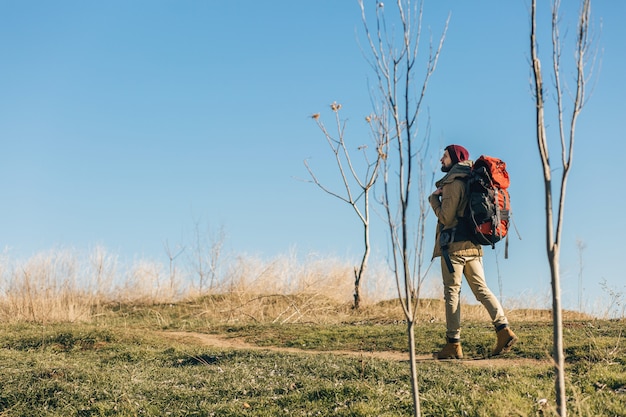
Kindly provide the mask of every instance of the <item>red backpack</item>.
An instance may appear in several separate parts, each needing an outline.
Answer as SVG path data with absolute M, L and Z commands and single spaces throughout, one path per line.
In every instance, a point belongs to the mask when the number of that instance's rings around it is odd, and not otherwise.
M 475 161 L 468 182 L 469 198 L 465 216 L 470 226 L 473 241 L 482 245 L 489 245 L 493 248 L 497 242 L 507 236 L 510 218 L 510 197 L 508 191 L 510 181 L 505 162 L 497 158 L 483 155 Z

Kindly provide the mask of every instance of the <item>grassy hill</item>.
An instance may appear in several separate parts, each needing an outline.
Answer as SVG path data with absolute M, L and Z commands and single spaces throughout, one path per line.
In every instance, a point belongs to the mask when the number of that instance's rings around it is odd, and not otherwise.
M 0 415 L 13 416 L 409 416 L 411 405 L 406 329 L 397 299 L 367 305 L 359 312 L 318 294 L 278 295 L 233 293 L 196 298 L 174 303 L 133 302 L 92 305 L 88 319 L 71 322 L 64 320 L 6 320 L 0 327 Z M 445 328 L 440 300 L 421 300 L 416 334 L 420 390 L 423 415 L 452 416 L 554 416 L 554 379 L 551 359 L 552 329 L 548 310 L 512 310 L 508 315 L 521 340 L 510 353 L 496 359 L 486 357 L 496 339 L 481 307 L 464 305 L 463 346 L 467 361 L 435 361 L 429 356 L 442 345 Z M 567 359 L 567 377 L 569 416 L 626 416 L 626 351 L 623 340 L 624 320 L 600 320 L 567 311 L 564 334 Z

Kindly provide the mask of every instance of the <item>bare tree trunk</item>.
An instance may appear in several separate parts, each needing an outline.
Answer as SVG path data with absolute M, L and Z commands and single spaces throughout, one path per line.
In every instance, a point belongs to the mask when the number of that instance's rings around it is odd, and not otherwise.
M 561 417 L 567 416 L 567 411 L 566 404 L 567 400 L 565 378 L 565 360 L 563 336 L 563 321 L 561 299 L 559 264 L 560 266 L 559 254 L 560 250 L 556 249 L 552 253 L 549 259 L 552 279 L 553 326 L 553 343 L 554 347 L 553 358 L 555 365 L 555 390 L 557 405 L 557 411 Z
M 545 128 L 544 113 L 543 82 L 540 61 L 537 55 L 536 44 L 536 0 L 532 0 L 532 11 L 531 50 L 535 87 L 537 143 L 541 159 L 544 177 L 544 190 L 546 217 L 546 248 L 551 273 L 553 328 L 553 357 L 556 375 L 555 384 L 555 390 L 558 414 L 562 417 L 567 416 L 566 403 L 564 369 L 564 353 L 563 346 L 559 267 L 559 246 L 555 244 L 554 237 L 551 170 Z
M 354 296 L 354 302 L 353 306 L 355 309 L 359 309 L 361 300 L 360 288 L 361 280 L 367 270 L 368 262 L 371 250 L 370 239 L 370 225 L 368 220 L 367 222 L 363 222 L 364 242 L 364 252 L 359 267 L 355 269 Z M 365 193 L 364 198 L 365 199 L 364 208 L 365 213 L 364 217 L 369 220 L 369 193 Z
M 544 89 L 540 59 L 538 55 L 536 33 L 536 0 L 531 1 L 531 28 L 530 45 L 536 107 L 536 130 L 537 144 L 543 169 L 546 219 L 546 247 L 551 275 L 553 324 L 553 357 L 555 368 L 555 392 L 558 416 L 567 417 L 567 402 L 565 380 L 565 360 L 563 336 L 563 324 L 560 283 L 560 253 L 567 181 L 573 156 L 576 121 L 585 101 L 585 77 L 586 55 L 590 45 L 589 35 L 590 17 L 590 0 L 582 0 L 579 18 L 576 45 L 576 90 L 572 102 L 573 108 L 569 121 L 568 131 L 563 122 L 564 115 L 563 94 L 561 83 L 561 41 L 559 33 L 559 12 L 560 0 L 552 0 L 552 67 L 556 91 L 558 128 L 560 140 L 562 172 L 555 226 L 555 213 L 553 205 L 552 178 L 552 168 L 550 163 L 548 142 L 546 133 Z
M 407 322 L 407 332 L 414 416 L 419 417 L 421 412 L 415 349 L 415 325 L 421 284 L 425 276 L 422 268 L 425 218 L 429 208 L 425 203 L 426 195 L 422 177 L 425 157 L 428 149 L 429 138 L 428 129 L 425 135 L 419 132 L 418 118 L 430 77 L 435 70 L 445 37 L 449 19 L 446 23 L 438 45 L 430 44 L 428 58 L 423 69 L 422 85 L 412 85 L 420 71 L 416 65 L 420 40 L 423 6 L 423 1 L 397 0 L 396 5 L 400 23 L 398 32 L 387 32 L 384 4 L 377 1 L 375 12 L 376 18 L 376 32 L 370 32 L 366 17 L 364 1 L 359 0 L 365 32 L 372 57 L 369 61 L 378 82 L 378 96 L 373 99 L 377 107 L 372 121 L 377 127 L 379 152 L 382 156 L 383 166 L 383 188 L 382 203 L 385 211 L 391 246 L 389 263 L 395 276 L 398 296 Z M 411 210 L 412 183 L 417 180 L 417 192 L 418 210 Z M 418 237 L 414 240 L 409 237 L 417 232 Z
M 412 398 L 414 406 L 414 412 L 415 416 L 421 416 L 421 410 L 419 388 L 417 376 L 418 372 L 414 355 L 410 361 L 411 380 L 412 392 L 413 396 Z M 414 329 L 415 325 L 415 321 L 411 320 L 408 325 L 408 345 L 411 352 L 415 352 L 415 334 Z

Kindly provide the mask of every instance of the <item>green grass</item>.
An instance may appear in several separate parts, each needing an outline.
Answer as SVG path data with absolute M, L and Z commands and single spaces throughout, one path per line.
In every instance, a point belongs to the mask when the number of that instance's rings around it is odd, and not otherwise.
M 400 322 L 363 320 L 327 325 L 318 324 L 212 323 L 194 310 L 180 305 L 114 308 L 93 323 L 48 325 L 21 323 L 0 325 L 0 416 L 398 416 L 411 415 L 412 405 L 408 361 L 375 359 L 365 354 L 348 356 L 325 353 L 310 355 L 309 350 L 397 351 L 406 352 L 405 326 Z M 496 361 L 422 361 L 418 363 L 422 415 L 461 416 L 527 416 L 554 415 L 554 374 L 549 359 L 552 329 L 548 322 L 521 322 L 514 327 L 522 340 L 505 359 Z M 568 404 L 571 416 L 626 416 L 626 357 L 622 337 L 623 321 L 591 321 L 567 322 L 564 336 L 567 355 Z M 254 345 L 301 348 L 303 354 L 261 350 L 226 350 L 209 347 L 189 341 L 175 341 L 165 335 L 168 330 L 218 333 L 228 337 L 241 338 Z M 463 332 L 463 345 L 466 356 L 482 358 L 496 340 L 489 325 L 482 323 L 466 323 Z M 418 354 L 427 354 L 440 347 L 445 327 L 438 322 L 419 324 L 416 333 Z M 548 403 L 543 408 L 537 401 L 546 398 Z
M 86 260 L 69 251 L 39 255 L 22 263 L 7 263 L 0 273 L 0 380 L 0 416 L 404 416 L 413 414 L 405 319 L 398 300 L 365 299 L 359 311 L 351 309 L 353 266 L 314 257 L 304 265 L 288 257 L 265 262 L 240 258 L 232 265 L 221 265 L 223 271 L 209 293 L 175 285 L 183 278 L 154 264 L 140 262 L 119 274 L 115 257 L 99 249 Z M 481 305 L 463 305 L 463 349 L 468 360 L 436 362 L 429 355 L 443 345 L 445 329 L 444 305 L 442 299 L 422 299 L 417 310 L 416 353 L 423 416 L 554 416 L 554 370 L 550 360 L 552 341 L 551 311 L 525 308 L 506 312 L 521 340 L 510 353 L 497 360 L 485 360 L 496 339 L 486 311 Z M 624 321 L 597 320 L 580 312 L 564 311 L 569 417 L 626 416 L 626 363 L 623 336 Z M 236 348 L 219 348 L 206 342 L 213 336 L 247 343 Z M 389 276 L 383 273 L 371 277 L 379 283 L 388 283 Z

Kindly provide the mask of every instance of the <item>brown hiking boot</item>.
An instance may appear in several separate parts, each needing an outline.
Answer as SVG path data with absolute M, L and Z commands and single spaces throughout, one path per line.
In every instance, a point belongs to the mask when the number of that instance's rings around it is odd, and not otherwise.
M 497 337 L 497 343 L 490 356 L 495 356 L 504 353 L 508 352 L 511 348 L 518 340 L 518 338 L 508 326 L 501 329 L 496 333 Z
M 440 351 L 434 354 L 434 358 L 439 360 L 446 359 L 462 359 L 463 355 L 461 346 L 460 342 L 448 342 Z

